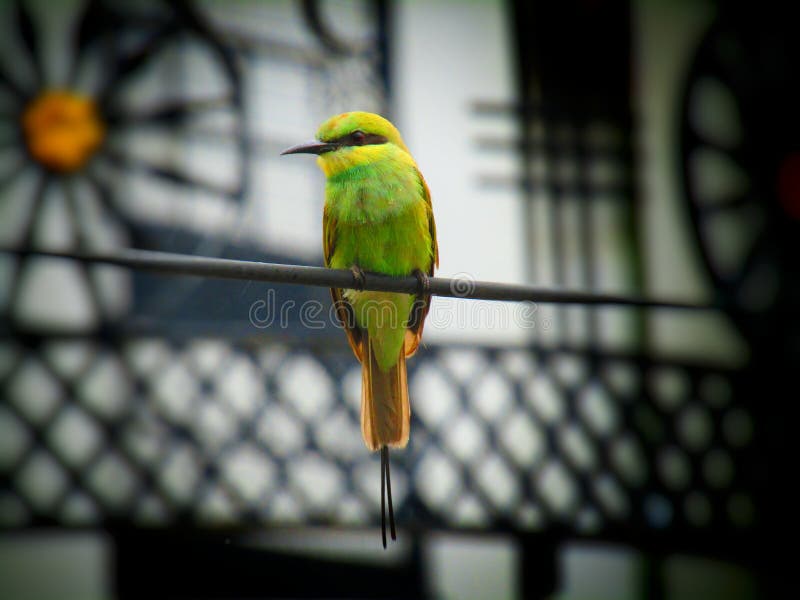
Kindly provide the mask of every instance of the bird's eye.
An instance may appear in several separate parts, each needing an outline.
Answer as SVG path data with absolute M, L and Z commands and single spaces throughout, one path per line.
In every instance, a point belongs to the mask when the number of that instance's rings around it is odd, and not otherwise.
M 361 131 L 356 131 L 351 134 L 351 138 L 356 145 L 362 145 L 365 141 L 366 137 L 364 133 Z

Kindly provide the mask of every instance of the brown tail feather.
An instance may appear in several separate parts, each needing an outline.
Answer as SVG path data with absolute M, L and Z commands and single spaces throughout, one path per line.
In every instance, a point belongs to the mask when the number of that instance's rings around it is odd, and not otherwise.
M 362 432 L 365 443 L 370 450 L 376 451 L 384 446 L 397 447 L 404 447 L 408 442 L 410 426 L 410 408 L 408 394 L 405 349 L 401 349 L 396 365 L 387 371 L 380 371 L 376 361 L 371 340 L 365 330 L 362 348 L 365 350 L 362 362 L 362 395 L 361 416 Z

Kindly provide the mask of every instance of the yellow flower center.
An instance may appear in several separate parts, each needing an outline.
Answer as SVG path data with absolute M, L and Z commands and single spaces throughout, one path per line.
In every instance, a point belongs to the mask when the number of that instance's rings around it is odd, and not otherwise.
M 27 106 L 22 116 L 22 126 L 29 151 L 34 159 L 51 170 L 64 173 L 73 172 L 83 167 L 103 141 L 105 134 L 105 127 L 98 114 L 94 101 L 88 97 L 64 90 L 51 90 L 42 93 Z

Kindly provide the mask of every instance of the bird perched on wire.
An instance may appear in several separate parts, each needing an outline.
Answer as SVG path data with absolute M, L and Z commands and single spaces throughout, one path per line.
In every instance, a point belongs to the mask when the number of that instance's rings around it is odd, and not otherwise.
M 364 440 L 368 449 L 381 452 L 381 505 L 382 543 L 386 547 L 386 498 L 388 503 L 391 538 L 396 539 L 391 492 L 389 447 L 404 448 L 409 439 L 410 417 L 406 367 L 406 359 L 417 350 L 430 304 L 429 279 L 438 263 L 438 249 L 429 188 L 394 124 L 379 115 L 365 112 L 348 112 L 331 118 L 320 126 L 315 141 L 290 147 L 281 154 L 308 153 L 318 155 L 318 164 L 326 176 L 326 189 L 323 219 L 323 248 L 326 267 L 352 270 L 358 288 L 363 286 L 368 272 L 397 276 L 415 275 L 421 284 L 418 295 L 348 289 L 331 289 L 338 318 L 345 330 L 349 344 L 362 366 L 361 425 Z

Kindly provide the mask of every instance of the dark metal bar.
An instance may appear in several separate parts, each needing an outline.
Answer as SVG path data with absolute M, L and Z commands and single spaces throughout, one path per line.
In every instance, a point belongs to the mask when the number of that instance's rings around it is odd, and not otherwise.
M 577 165 L 577 187 L 579 198 L 576 208 L 578 212 L 579 226 L 580 233 L 577 240 L 581 257 L 581 273 L 582 285 L 593 292 L 597 287 L 596 273 L 597 273 L 595 240 L 592 213 L 595 209 L 597 203 L 593 201 L 592 186 L 589 180 L 589 171 L 591 167 L 591 157 L 585 141 L 587 123 L 580 119 L 574 123 L 575 129 L 573 144 L 573 149 Z M 583 311 L 582 317 L 588 333 L 588 340 L 595 341 L 599 339 L 598 333 L 599 329 L 598 320 L 600 315 L 595 311 Z
M 497 117 L 512 116 L 516 114 L 533 114 L 543 117 L 564 116 L 563 107 L 557 103 L 545 101 L 499 101 L 481 100 L 473 103 L 471 107 L 472 111 L 479 115 L 489 117 Z M 633 118 L 638 119 L 639 115 L 634 110 Z
M 359 49 L 357 46 L 339 36 L 329 25 L 322 10 L 318 0 L 303 0 L 301 3 L 302 10 L 306 25 L 316 37 L 318 41 L 330 52 L 337 56 L 348 55 L 356 53 Z
M 171 20 L 147 38 L 142 45 L 132 52 L 123 54 L 118 43 L 112 50 L 113 54 L 98 96 L 98 103 L 104 111 L 109 107 L 110 101 L 125 79 L 132 76 L 158 53 L 167 43 L 175 33 L 177 29 L 177 24 Z
M 543 154 L 549 156 L 557 153 L 571 150 L 571 145 L 554 139 L 540 140 L 529 139 L 525 136 L 521 138 L 513 137 L 504 137 L 493 135 L 483 135 L 474 138 L 474 143 L 480 150 L 490 152 L 529 152 L 533 154 Z M 613 146 L 599 145 L 592 145 L 584 142 L 584 148 L 588 157 L 616 160 L 621 159 L 622 151 Z
M 174 124 L 183 122 L 202 112 L 228 108 L 233 108 L 230 94 L 217 97 L 209 97 L 198 99 L 187 99 L 176 101 L 168 101 L 147 108 L 124 112 L 112 108 L 112 112 L 106 116 L 106 121 L 116 126 L 134 126 L 158 124 Z
M 360 287 L 351 271 L 319 267 L 245 261 L 133 249 L 129 249 L 108 253 L 62 252 L 0 248 L 0 252 L 22 256 L 31 255 L 105 264 L 166 274 L 268 282 L 407 293 L 418 293 L 420 284 L 416 277 L 394 277 L 367 272 L 364 285 Z M 532 286 L 472 280 L 468 278 L 430 278 L 430 293 L 436 296 L 500 301 L 595 305 L 633 306 L 651 308 L 702 310 L 718 310 L 719 306 L 676 301 L 650 300 L 644 298 L 558 289 L 549 289 Z
M 562 182 L 555 180 L 552 176 L 544 177 L 519 177 L 511 175 L 480 175 L 479 184 L 486 187 L 505 188 L 520 188 L 529 194 L 540 190 L 559 197 L 565 194 L 574 195 L 580 195 L 580 189 L 577 183 L 569 182 Z M 605 195 L 626 196 L 631 194 L 630 185 L 624 181 L 618 183 L 612 182 L 592 185 L 592 192 L 596 195 Z M 561 152 L 545 155 L 549 159 L 562 156 Z
M 183 171 L 175 165 L 168 164 L 160 165 L 141 158 L 123 153 L 111 148 L 106 147 L 101 156 L 115 168 L 121 170 L 128 170 L 133 173 L 141 174 L 200 191 L 232 199 L 238 198 L 241 190 L 194 177 L 193 173 Z
M 44 83 L 45 77 L 40 50 L 40 45 L 39 32 L 37 32 L 31 15 L 27 7 L 21 0 L 17 0 L 15 4 L 16 27 L 18 35 L 31 61 L 36 79 L 34 84 L 38 87 Z

